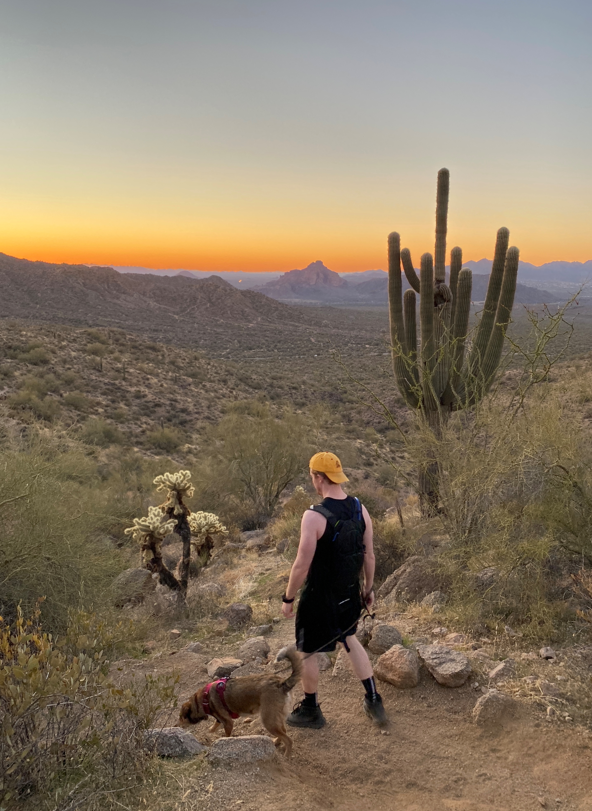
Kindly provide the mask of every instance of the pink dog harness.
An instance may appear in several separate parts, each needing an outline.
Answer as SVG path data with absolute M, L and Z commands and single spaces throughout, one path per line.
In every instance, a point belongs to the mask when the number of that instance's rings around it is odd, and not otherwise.
M 224 695 L 228 678 L 223 678 L 208 684 L 204 689 L 202 701 L 202 706 L 205 713 L 213 717 L 216 717 L 212 711 L 210 705 L 209 696 L 211 687 L 215 687 L 223 706 L 233 719 L 239 718 L 239 714 L 230 711 L 224 696 Z

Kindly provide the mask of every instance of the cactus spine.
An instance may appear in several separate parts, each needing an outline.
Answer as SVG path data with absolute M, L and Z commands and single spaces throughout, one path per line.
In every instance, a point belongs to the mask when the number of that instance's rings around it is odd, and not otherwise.
M 399 233 L 393 232 L 388 236 L 389 282 L 389 310 L 393 368 L 396 382 L 408 406 L 417 410 L 437 436 L 449 412 L 472 407 L 485 395 L 491 386 L 500 362 L 506 330 L 510 320 L 514 300 L 519 260 L 519 250 L 509 246 L 509 230 L 501 227 L 497 234 L 493 264 L 484 308 L 469 354 L 465 359 L 472 290 L 472 272 L 462 268 L 462 250 L 456 246 L 451 252 L 449 281 L 447 285 L 445 265 L 449 192 L 449 171 L 443 168 L 438 173 L 436 210 L 435 261 L 428 252 L 421 257 L 420 276 L 416 273 L 408 248 L 401 250 Z M 433 460 L 420 474 L 420 494 L 425 510 L 437 500 L 437 465 Z M 420 323 L 419 350 L 416 324 L 416 294 L 420 295 L 419 318 Z M 411 288 L 402 296 L 401 267 Z

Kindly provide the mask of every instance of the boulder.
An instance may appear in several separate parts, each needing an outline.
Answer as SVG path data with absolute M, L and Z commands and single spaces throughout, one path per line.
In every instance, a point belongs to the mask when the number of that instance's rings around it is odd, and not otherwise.
M 158 756 L 163 757 L 177 758 L 193 756 L 207 750 L 207 747 L 197 741 L 195 737 L 187 731 L 177 727 L 170 727 L 161 729 L 149 729 L 144 732 L 144 746 L 151 751 L 155 751 Z
M 552 683 L 548 682 L 544 680 L 538 680 L 537 685 L 539 689 L 542 696 L 553 697 L 561 697 L 562 694 L 560 688 L 556 685 Z
M 245 662 L 253 661 L 257 659 L 265 660 L 269 654 L 270 648 L 268 643 L 263 636 L 258 636 L 246 640 L 239 648 L 236 655 Z
M 137 604 L 142 603 L 147 596 L 156 589 L 156 581 L 152 578 L 152 574 L 147 569 L 139 568 L 130 568 L 119 574 L 112 583 L 113 602 L 116 607 L 122 607 L 127 604 Z
M 471 672 L 471 666 L 467 657 L 463 654 L 440 645 L 419 645 L 418 652 L 427 669 L 440 685 L 451 687 L 460 687 L 465 683 Z
M 212 763 L 227 764 L 251 763 L 273 759 L 276 755 L 276 749 L 272 738 L 262 735 L 222 738 L 215 741 L 210 748 L 208 756 Z
M 496 567 L 488 567 L 474 574 L 474 583 L 476 588 L 481 591 L 484 591 L 493 586 L 499 575 L 499 573 Z
M 372 634 L 372 629 L 373 625 L 372 620 L 368 620 L 359 626 L 357 630 L 355 635 L 358 640 L 364 647 L 368 647 Z
M 476 724 L 480 726 L 494 726 L 510 715 L 515 711 L 516 705 L 515 701 L 509 696 L 494 689 L 492 689 L 479 698 L 474 707 L 472 713 L 473 719 Z
M 207 673 L 211 678 L 216 679 L 227 677 L 244 663 L 241 660 L 229 657 L 220 658 L 216 657 L 207 663 Z
M 249 637 L 256 637 L 265 636 L 272 633 L 273 628 L 273 624 L 262 624 L 264 625 L 255 626 L 251 627 L 248 631 Z
M 540 649 L 539 654 L 540 657 L 546 660 L 551 660 L 556 658 L 556 654 L 554 650 L 550 647 L 544 647 Z
M 378 659 L 375 668 L 375 675 L 380 679 L 402 689 L 415 687 L 419 682 L 419 660 L 416 651 L 406 648 L 399 644 L 395 644 Z
M 234 629 L 242 627 L 252 620 L 253 614 L 253 610 L 249 605 L 241 603 L 233 603 L 223 612 L 223 616 L 228 622 L 229 628 Z
M 455 645 L 465 645 L 467 642 L 467 638 L 464 634 L 458 633 L 453 632 L 445 636 L 445 640 L 448 644 Z
M 430 607 L 433 609 L 439 609 L 443 607 L 446 603 L 448 599 L 447 595 L 440 591 L 437 590 L 430 593 L 421 600 L 421 605 L 426 607 Z
M 153 653 L 157 650 L 158 646 L 157 642 L 153 640 L 149 640 L 144 643 L 142 647 L 144 653 Z
M 195 641 L 186 646 L 185 650 L 192 653 L 201 653 L 203 649 L 203 646 L 201 642 Z
M 377 654 L 383 654 L 395 645 L 402 645 L 402 635 L 393 625 L 386 624 L 378 624 L 373 627 L 370 641 L 368 645 L 370 652 Z
M 280 554 L 282 554 L 286 552 L 290 544 L 289 539 L 285 538 L 277 542 L 276 547 L 276 551 Z
M 225 590 L 223 586 L 217 583 L 211 582 L 207 582 L 203 583 L 198 583 L 192 591 L 194 596 L 204 600 L 212 599 L 213 600 L 217 599 L 223 596 L 225 592 Z
M 429 594 L 438 589 L 440 579 L 434 570 L 430 559 L 416 555 L 411 557 L 388 578 L 379 589 L 378 596 L 388 603 L 399 601 L 403 602 L 420 601 Z
M 515 674 L 516 666 L 515 660 L 510 658 L 501 662 L 491 670 L 489 672 L 488 677 L 490 681 L 496 682 L 510 678 Z

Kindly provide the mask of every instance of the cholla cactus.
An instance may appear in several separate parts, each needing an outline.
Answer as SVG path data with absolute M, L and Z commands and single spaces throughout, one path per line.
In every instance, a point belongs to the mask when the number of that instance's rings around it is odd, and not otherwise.
M 228 534 L 227 528 L 221 523 L 219 518 L 215 514 L 201 511 L 190 514 L 188 521 L 193 536 L 192 543 L 204 541 L 206 537 L 219 534 L 224 535 Z
M 166 473 L 156 477 L 154 481 L 158 491 L 166 490 L 168 501 L 164 508 L 168 513 L 172 511 L 175 515 L 179 515 L 187 510 L 183 503 L 183 499 L 192 497 L 195 491 L 195 487 L 191 484 L 191 471 L 183 470 L 176 473 Z
M 153 536 L 155 541 L 160 544 L 163 538 L 172 532 L 175 526 L 175 520 L 163 520 L 163 514 L 161 509 L 157 507 L 148 507 L 148 516 L 140 518 L 133 519 L 133 526 L 124 530 L 124 534 L 131 535 L 133 539 L 143 544 L 148 536 Z

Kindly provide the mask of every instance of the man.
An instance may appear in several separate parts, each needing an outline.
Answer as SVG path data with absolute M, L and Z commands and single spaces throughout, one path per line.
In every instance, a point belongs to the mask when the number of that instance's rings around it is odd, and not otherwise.
M 314 454 L 309 464 L 311 479 L 316 492 L 324 498 L 321 505 L 307 510 L 302 517 L 300 543 L 283 600 L 282 613 L 285 618 L 293 617 L 293 605 L 299 588 L 305 583 L 296 614 L 296 632 L 297 648 L 303 655 L 302 680 L 305 696 L 286 720 L 292 726 L 319 728 L 326 723 L 317 699 L 319 672 L 317 653 L 334 651 L 338 641 L 344 646 L 352 667 L 365 689 L 364 708 L 368 716 L 381 727 L 389 723 L 380 696 L 377 692 L 371 664 L 365 650 L 355 635 L 363 605 L 370 609 L 374 602 L 373 581 L 375 564 L 372 523 L 366 508 L 357 499 L 347 495 L 341 485 L 348 480 L 336 455 L 326 452 Z M 363 571 L 363 585 L 360 590 L 360 576 Z

